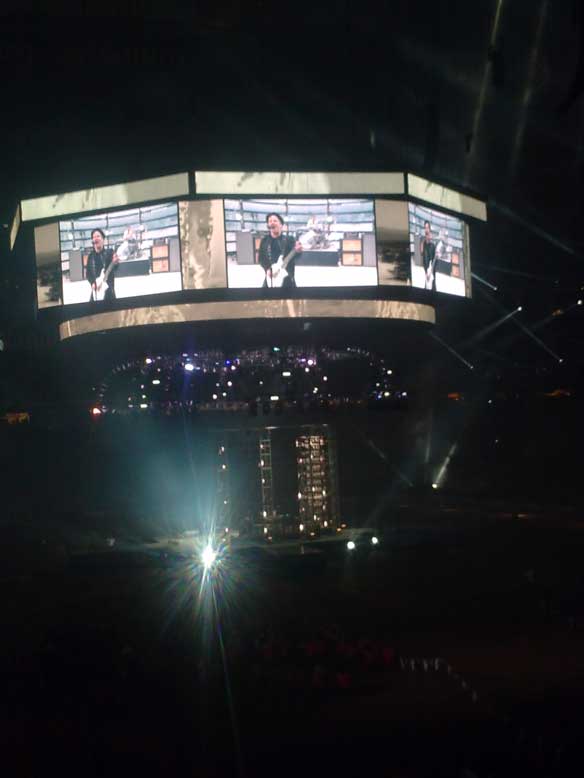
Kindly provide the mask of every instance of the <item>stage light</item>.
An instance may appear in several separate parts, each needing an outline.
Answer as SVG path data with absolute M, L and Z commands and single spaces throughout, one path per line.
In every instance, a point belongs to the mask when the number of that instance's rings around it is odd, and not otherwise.
M 518 306 L 516 309 L 517 312 L 521 312 L 523 309 L 523 307 L 522 306 Z
M 309 367 L 305 367 L 305 372 L 308 373 L 310 372 L 310 368 Z
M 328 381 L 328 377 L 327 376 L 323 376 L 323 381 Z
M 582 305 L 583 302 L 582 299 L 578 299 L 577 304 L 578 305 Z
M 267 535 L 268 531 L 268 528 L 266 527 L 264 527 L 263 530 L 264 535 Z
M 97 407 L 93 407 L 91 410 L 91 414 L 94 416 L 97 416 L 102 414 L 102 413 L 101 409 Z
M 392 375 L 393 371 L 390 369 L 387 370 L 387 375 Z
M 276 346 L 274 346 L 273 349 L 274 352 L 279 352 L 280 350 L 280 348 Z
M 354 543 L 355 542 L 351 540 L 347 542 L 346 546 L 349 551 L 352 551 L 356 549 L 356 544 Z
M 373 545 L 378 545 L 379 543 L 378 537 L 374 536 L 371 539 L 372 546 Z
M 218 398 L 217 394 L 213 394 L 212 397 L 213 400 L 217 400 Z
M 432 488 L 434 489 L 438 489 L 438 484 L 436 483 L 432 483 Z
M 153 360 L 149 357 L 145 359 L 145 364 L 150 365 L 148 364 L 152 364 Z
M 283 371 L 282 374 L 283 377 L 291 377 L 291 372 L 289 371 Z
M 205 571 L 208 571 L 212 566 L 216 560 L 217 554 L 212 547 L 211 544 L 208 544 L 203 551 L 201 555 L 201 560 L 203 564 Z
M 194 369 L 194 365 L 191 363 L 186 363 L 184 367 L 185 370 L 189 372 L 192 372 Z
M 232 387 L 233 383 L 232 385 L 232 381 L 228 381 L 227 384 L 228 387 Z
M 152 382 L 153 385 L 160 385 L 160 383 L 161 383 L 159 379 L 154 379 Z
M 302 532 L 304 531 L 304 524 L 300 523 L 302 524 L 299 524 L 299 531 Z
M 278 401 L 280 399 L 278 395 L 271 395 L 270 398 L 271 401 Z
M 140 409 L 146 409 L 148 408 L 148 404 L 144 403 L 141 403 L 140 405 Z
M 314 365 L 314 360 L 310 359 L 307 360 L 307 365 L 310 366 Z

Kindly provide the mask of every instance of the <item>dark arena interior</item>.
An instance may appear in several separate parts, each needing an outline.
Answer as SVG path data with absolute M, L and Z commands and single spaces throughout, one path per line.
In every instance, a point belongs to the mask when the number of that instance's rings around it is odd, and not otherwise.
M 482 778 L 581 775 L 584 690 L 583 305 L 582 174 L 584 12 L 579 1 L 412 3 L 273 6 L 255 1 L 157 5 L 123 1 L 78 7 L 63 1 L 44 13 L 27 3 L 0 16 L 3 99 L 10 115 L 0 130 L 0 534 L 3 622 L 0 763 L 6 776 L 290 776 L 307 775 Z

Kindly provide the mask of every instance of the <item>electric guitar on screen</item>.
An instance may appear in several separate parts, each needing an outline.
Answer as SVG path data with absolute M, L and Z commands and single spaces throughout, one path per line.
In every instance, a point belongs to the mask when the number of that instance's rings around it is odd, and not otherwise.
M 291 260 L 295 257 L 298 252 L 293 248 L 286 256 L 282 255 L 278 258 L 277 262 L 273 263 L 267 273 L 268 280 L 268 285 L 274 288 L 279 288 L 283 286 L 284 281 L 289 275 L 286 269 Z
M 425 277 L 425 289 L 429 290 L 433 290 L 434 278 L 434 270 L 436 259 L 433 259 L 430 264 L 426 272 Z
M 116 263 L 112 260 L 106 271 L 104 267 L 95 282 L 96 288 L 94 291 L 94 299 L 97 301 L 103 301 L 107 290 L 110 286 L 107 282 L 110 274 L 116 265 Z

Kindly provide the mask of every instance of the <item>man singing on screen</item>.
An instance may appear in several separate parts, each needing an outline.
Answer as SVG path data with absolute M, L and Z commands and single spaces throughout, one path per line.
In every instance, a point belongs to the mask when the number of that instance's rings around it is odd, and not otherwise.
M 285 289 L 291 289 L 296 288 L 294 275 L 295 271 L 295 255 L 301 253 L 303 248 L 301 243 L 292 236 L 283 233 L 284 220 L 279 213 L 269 213 L 266 218 L 269 234 L 262 239 L 259 251 L 259 263 L 266 272 L 263 288 L 275 286 Z M 285 259 L 289 257 L 284 268 L 280 269 L 277 263 L 280 258 Z M 291 252 L 295 252 L 290 258 Z
M 91 234 L 93 249 L 88 256 L 86 278 L 90 284 L 91 288 L 90 302 L 95 302 L 99 300 L 110 301 L 116 299 L 115 290 L 115 277 L 116 267 L 119 262 L 119 258 L 113 249 L 105 248 L 105 233 L 99 228 L 95 228 Z
M 425 288 L 431 290 L 436 290 L 435 276 L 436 246 L 432 239 L 431 228 L 430 222 L 426 220 L 424 223 L 424 236 L 421 242 L 421 252 L 423 265 L 425 272 Z

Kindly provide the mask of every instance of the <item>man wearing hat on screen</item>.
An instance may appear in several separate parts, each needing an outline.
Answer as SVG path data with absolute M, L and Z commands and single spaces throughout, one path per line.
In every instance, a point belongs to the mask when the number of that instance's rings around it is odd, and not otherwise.
M 302 244 L 292 236 L 283 232 L 284 220 L 280 214 L 273 212 L 265 216 L 269 234 L 262 239 L 259 250 L 259 263 L 266 273 L 263 288 L 270 287 L 289 289 L 297 288 L 294 277 L 295 269 L 295 256 L 303 251 Z

